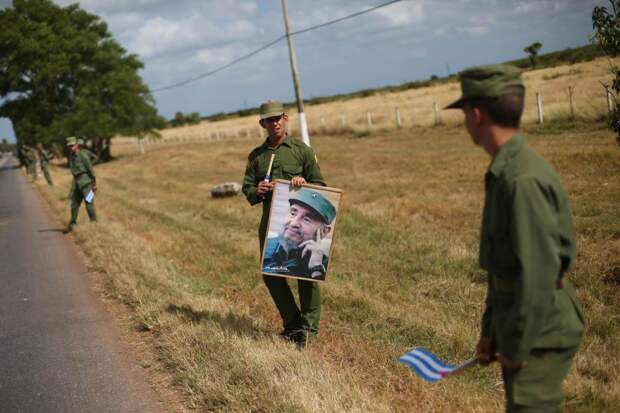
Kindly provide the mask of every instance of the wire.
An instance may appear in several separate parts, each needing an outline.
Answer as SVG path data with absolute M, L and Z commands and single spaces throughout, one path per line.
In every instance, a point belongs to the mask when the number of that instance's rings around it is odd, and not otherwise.
M 215 74 L 233 65 L 251 57 L 268 48 L 274 45 L 287 37 L 286 35 L 283 35 L 273 41 L 247 54 L 235 59 L 228 63 L 218 68 L 195 77 L 166 86 L 151 90 L 152 93 L 168 90 L 189 84 Z M 291 36 L 308 32 L 352 18 L 359 16 L 404 0 L 392 0 L 374 7 L 323 23 L 303 29 L 291 32 Z
M 362 15 L 367 13 L 384 7 L 389 6 L 395 3 L 403 1 L 404 0 L 394 0 L 378 5 L 369 9 L 364 10 L 333 20 L 320 24 L 303 29 L 291 32 L 291 35 L 295 35 L 307 32 L 330 25 L 355 17 Z
M 284 35 L 275 40 L 253 51 L 230 62 L 225 65 L 211 71 L 190 79 L 185 80 L 171 85 L 155 89 L 150 92 L 158 92 L 178 87 L 194 82 L 212 75 L 229 67 L 258 53 L 274 45 L 282 40 L 287 37 Z

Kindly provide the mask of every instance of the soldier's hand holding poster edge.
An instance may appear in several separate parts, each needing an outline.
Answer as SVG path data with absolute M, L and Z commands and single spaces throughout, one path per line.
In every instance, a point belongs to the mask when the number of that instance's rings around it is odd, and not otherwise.
M 269 216 L 268 232 L 263 247 L 263 255 L 261 259 L 261 273 L 269 275 L 302 279 L 312 281 L 324 281 L 331 262 L 337 218 L 342 196 L 342 190 L 335 188 L 307 184 L 300 187 L 293 187 L 289 181 L 279 179 L 274 181 L 272 200 Z

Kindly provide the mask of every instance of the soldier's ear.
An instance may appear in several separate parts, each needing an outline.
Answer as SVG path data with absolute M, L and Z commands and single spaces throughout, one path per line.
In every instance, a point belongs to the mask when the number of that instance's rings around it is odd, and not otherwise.
M 265 120 L 261 119 L 259 121 L 259 125 L 263 128 L 265 128 L 264 121 Z

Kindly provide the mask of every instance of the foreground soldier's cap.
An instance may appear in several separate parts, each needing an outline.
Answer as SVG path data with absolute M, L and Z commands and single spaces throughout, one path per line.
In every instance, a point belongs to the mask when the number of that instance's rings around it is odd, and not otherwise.
M 77 139 L 77 138 L 73 136 L 71 137 L 66 138 L 66 145 L 69 146 L 75 145 L 78 144 Z
M 272 100 L 268 100 L 270 101 L 265 102 L 260 105 L 260 120 L 265 119 L 271 117 L 280 116 L 284 114 L 284 107 L 282 103 L 278 101 Z
M 323 220 L 327 225 L 331 224 L 336 215 L 336 210 L 333 204 L 319 192 L 314 190 L 304 188 L 293 193 L 289 199 L 289 204 L 299 203 L 304 205 L 315 211 Z
M 459 73 L 462 91 L 462 95 L 460 99 L 445 107 L 445 109 L 462 108 L 463 104 L 468 100 L 482 98 L 495 98 L 507 95 L 519 95 L 524 93 L 524 87 L 520 76 L 521 70 L 515 66 L 509 65 L 490 65 L 471 68 Z

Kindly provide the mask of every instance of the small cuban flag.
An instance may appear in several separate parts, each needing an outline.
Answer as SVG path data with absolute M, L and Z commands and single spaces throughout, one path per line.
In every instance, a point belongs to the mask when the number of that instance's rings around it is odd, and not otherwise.
M 445 377 L 456 373 L 479 362 L 476 358 L 471 359 L 462 364 L 457 366 L 445 363 L 439 359 L 429 351 L 421 347 L 417 347 L 400 357 L 399 361 L 407 365 L 419 375 L 420 377 L 429 382 L 436 382 Z

